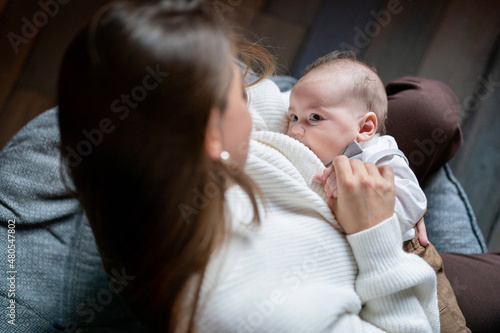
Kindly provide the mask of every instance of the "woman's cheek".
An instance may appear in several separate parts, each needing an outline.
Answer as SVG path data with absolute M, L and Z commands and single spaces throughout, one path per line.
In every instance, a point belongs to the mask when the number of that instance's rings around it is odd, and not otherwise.
M 241 153 L 243 156 L 242 157 L 243 163 L 245 163 L 247 158 L 248 152 L 249 143 L 251 135 L 252 125 L 252 119 L 250 114 L 245 104 L 244 117 L 243 115 L 244 121 L 244 128 L 242 128 L 243 139 L 240 145 L 239 149 Z

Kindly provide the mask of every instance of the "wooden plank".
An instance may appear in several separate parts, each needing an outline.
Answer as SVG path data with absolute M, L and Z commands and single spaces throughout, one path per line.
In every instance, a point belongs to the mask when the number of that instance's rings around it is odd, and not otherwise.
M 496 247 L 500 244 L 500 239 L 495 239 L 491 237 L 498 237 L 498 229 L 500 225 L 500 179 L 497 174 L 500 167 L 500 113 L 498 109 L 500 102 L 500 39 L 489 57 L 490 61 L 486 62 L 490 65 L 482 76 L 484 82 L 489 82 L 489 84 L 477 84 L 475 88 L 478 107 L 477 111 L 465 120 L 464 145 L 454 159 L 452 165 L 457 178 L 464 188 L 468 196 L 485 239 L 489 241 L 488 246 Z
M 283 75 L 289 74 L 288 69 L 293 63 L 298 49 L 306 33 L 307 27 L 287 21 L 273 15 L 259 14 L 254 19 L 248 30 L 252 32 L 246 37 L 252 40 L 257 40 L 271 52 L 276 57 L 277 73 Z
M 383 0 L 363 0 L 341 1 L 331 1 L 325 0 L 319 10 L 298 55 L 292 71 L 292 76 L 299 77 L 304 68 L 318 58 L 334 50 L 341 49 L 343 43 L 353 44 L 356 33 L 356 28 L 363 27 L 374 18 L 369 14 L 373 10 L 377 11 Z
M 230 25 L 237 33 L 242 34 L 242 30 L 246 31 L 257 14 L 258 14 L 265 3 L 265 0 L 217 0 L 212 2 L 212 8 L 217 16 L 223 21 Z
M 5 113 L 0 116 L 0 124 L 9 124 L 9 126 L 2 126 L 2 130 L 0 132 L 0 148 L 3 148 L 13 135 L 29 121 L 45 110 L 55 105 L 55 101 L 36 91 L 25 89 L 16 89 L 15 93 L 11 97 L 7 106 L 8 109 L 15 110 L 18 112 L 13 112 Z
M 480 0 L 473 1 L 465 0 L 452 0 L 434 38 L 428 47 L 428 51 L 422 62 L 421 68 L 418 75 L 424 77 L 440 80 L 448 84 L 458 97 L 462 106 L 465 99 L 472 93 L 478 78 L 483 72 L 487 57 L 500 29 L 500 1 Z
M 288 21 L 307 26 L 311 25 L 316 14 L 318 10 L 321 6 L 324 0 L 290 0 L 286 1 L 278 0 L 269 0 L 264 8 L 264 12 L 269 14 L 273 14 L 279 17 Z
M 477 1 L 452 0 L 422 62 L 418 75 L 443 81 L 449 85 L 459 98 L 462 116 L 462 125 L 464 136 L 464 145 L 450 164 L 468 196 L 482 231 L 486 239 L 492 241 L 491 234 L 498 224 L 500 204 L 500 189 L 497 172 L 500 167 L 500 115 L 497 111 L 500 104 L 499 88 L 493 84 L 486 86 L 484 82 L 500 82 L 500 63 L 497 38 L 500 30 L 500 3 L 496 1 L 481 0 Z
M 55 103 L 57 79 L 61 60 L 70 41 L 85 24 L 99 7 L 107 1 L 103 0 L 88 0 L 84 2 L 80 1 L 69 2 L 66 6 L 61 5 L 57 10 L 53 8 L 54 15 L 50 17 L 45 26 L 39 32 L 36 37 L 36 41 L 31 42 L 30 49 L 24 52 L 30 52 L 23 59 L 22 64 L 18 59 L 11 59 L 11 62 L 19 61 L 15 70 L 9 72 L 10 95 L 6 96 L 0 116 L 0 148 L 10 139 L 10 137 L 28 121 L 44 110 L 42 106 L 51 106 Z M 19 96 L 27 96 L 27 101 L 21 101 Z M 30 17 L 22 12 L 21 16 Z M 41 98 L 38 103 L 35 98 Z M 1 61 L 6 60 L 0 57 Z
M 87 0 L 85 1 L 75 1 L 61 7 L 58 13 L 41 33 L 34 47 L 32 48 L 30 56 L 18 78 L 18 85 L 25 88 L 30 88 L 45 94 L 50 98 L 56 98 L 57 81 L 60 65 L 65 51 L 74 36 L 85 26 L 92 16 L 106 1 L 104 0 Z
M 389 9 L 393 7 L 393 0 L 386 0 L 377 12 L 379 19 L 386 26 L 380 25 L 380 32 L 373 35 L 370 43 L 363 54 L 365 60 L 376 67 L 381 78 L 385 82 L 407 75 L 416 75 L 429 43 L 445 12 L 449 0 L 441 1 L 428 0 L 414 1 L 400 1 L 400 5 L 391 11 L 395 14 L 388 15 Z M 385 11 L 386 16 L 382 15 L 381 11 Z
M 0 0 L 0 14 L 1 14 L 6 5 L 9 0 Z
M 6 36 L 0 39 L 0 85 L 3 89 L 0 89 L 0 112 L 5 104 L 8 97 L 11 93 L 18 76 L 21 71 L 27 57 L 28 57 L 30 50 L 39 34 L 46 27 L 42 25 L 39 28 L 33 25 L 34 29 L 30 30 L 30 25 L 33 24 L 33 16 L 41 9 L 35 1 L 10 1 L 5 6 L 0 18 L 0 36 Z

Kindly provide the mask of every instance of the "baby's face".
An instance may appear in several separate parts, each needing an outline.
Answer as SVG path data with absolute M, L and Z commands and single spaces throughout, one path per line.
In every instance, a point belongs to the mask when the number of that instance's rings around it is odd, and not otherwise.
M 325 165 L 330 162 L 345 149 L 350 142 L 356 139 L 360 130 L 360 120 L 363 114 L 366 113 L 365 106 L 354 98 L 351 92 L 353 86 L 326 72 L 317 73 L 311 72 L 297 82 L 291 91 L 289 113 L 289 124 L 287 134 L 301 142 L 314 152 Z

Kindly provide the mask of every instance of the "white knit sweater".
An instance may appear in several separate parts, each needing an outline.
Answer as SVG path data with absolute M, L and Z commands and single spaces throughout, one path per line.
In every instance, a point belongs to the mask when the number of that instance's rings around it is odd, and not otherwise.
M 260 208 L 262 221 L 260 226 L 251 226 L 252 212 L 249 200 L 241 189 L 235 186 L 226 193 L 233 234 L 213 257 L 207 270 L 203 285 L 196 323 L 199 332 L 391 332 L 439 332 L 439 316 L 437 304 L 435 272 L 425 262 L 415 255 L 403 252 L 400 227 L 395 216 L 369 229 L 346 237 L 325 202 L 326 196 L 321 186 L 311 182 L 314 175 L 324 167 L 314 154 L 301 143 L 282 134 L 282 120 L 286 110 L 278 89 L 272 82 L 266 81 L 251 90 L 251 109 L 254 122 L 250 154 L 246 170 L 262 190 L 266 201 Z

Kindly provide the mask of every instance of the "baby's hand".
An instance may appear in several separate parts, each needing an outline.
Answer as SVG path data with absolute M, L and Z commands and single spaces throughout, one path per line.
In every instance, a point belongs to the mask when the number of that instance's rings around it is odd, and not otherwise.
M 333 165 L 323 170 L 323 175 L 316 175 L 314 179 L 312 180 L 316 183 L 321 184 L 324 188 L 328 197 L 338 198 L 338 193 L 336 175 Z
M 416 225 L 418 234 L 418 238 L 421 245 L 425 247 L 426 247 L 429 245 L 429 241 L 427 237 L 427 234 L 425 225 L 424 221 L 424 217 L 422 217 L 417 223 Z

